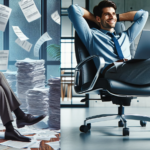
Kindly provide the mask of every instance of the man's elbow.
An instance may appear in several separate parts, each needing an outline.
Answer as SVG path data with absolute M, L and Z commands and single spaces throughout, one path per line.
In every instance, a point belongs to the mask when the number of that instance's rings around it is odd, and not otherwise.
M 75 11 L 75 7 L 73 3 L 72 5 L 70 5 L 68 9 L 67 8 L 68 14 L 69 14 Z
M 149 14 L 149 12 L 145 10 L 141 10 L 143 11 L 143 15 L 148 18 Z
M 149 14 L 148 10 L 147 12 L 146 10 L 145 12 L 148 19 Z

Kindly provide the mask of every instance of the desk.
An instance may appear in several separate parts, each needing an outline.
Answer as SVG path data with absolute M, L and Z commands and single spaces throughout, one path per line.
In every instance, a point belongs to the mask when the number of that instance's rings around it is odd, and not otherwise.
M 71 88 L 74 83 L 74 74 L 61 74 L 61 95 L 62 101 L 64 101 L 65 93 L 67 88 L 67 99 L 68 101 L 71 100 L 72 96 L 72 92 Z

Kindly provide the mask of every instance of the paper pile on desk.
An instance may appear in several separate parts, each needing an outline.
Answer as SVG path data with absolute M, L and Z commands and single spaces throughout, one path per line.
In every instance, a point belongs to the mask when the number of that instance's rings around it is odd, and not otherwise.
M 2 73 L 4 74 L 4 75 L 11 88 L 16 95 L 16 79 L 17 81 L 16 76 L 17 72 L 15 71 L 11 72 L 13 71 L 7 71 Z
M 41 115 L 43 114 L 48 115 L 49 105 L 48 90 L 50 89 L 46 88 L 33 88 L 35 89 L 31 89 L 26 92 L 26 96 L 28 113 L 34 115 Z
M 48 85 L 50 86 L 49 93 L 49 109 L 50 107 L 49 112 L 49 120 L 50 128 L 57 129 L 57 130 L 60 129 L 60 95 L 61 97 L 60 92 L 60 78 L 58 77 L 54 78 L 52 78 L 48 80 Z
M 18 97 L 22 104 L 20 107 L 23 109 L 27 109 L 26 94 L 26 92 L 30 89 L 32 89 L 36 87 L 45 88 L 45 70 L 44 65 L 45 61 L 43 60 L 35 60 L 27 58 L 23 60 L 17 60 L 16 64 L 15 64 L 18 69 L 17 72 L 17 93 Z

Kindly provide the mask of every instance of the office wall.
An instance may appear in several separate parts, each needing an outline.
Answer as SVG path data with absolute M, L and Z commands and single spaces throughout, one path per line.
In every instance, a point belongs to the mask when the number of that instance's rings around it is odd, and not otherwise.
M 113 0 L 113 2 L 115 2 L 117 6 L 117 9 L 116 13 L 121 13 L 125 12 L 138 10 L 143 9 L 149 12 L 150 15 L 150 13 L 150 0 L 135 0 L 137 1 L 133 0 Z M 132 100 L 131 105 L 131 107 L 150 107 L 150 96 L 149 98 L 145 97 L 139 97 L 136 99 Z M 93 101 L 90 101 L 90 107 L 118 107 L 117 105 L 113 105 L 112 102 Z M 101 0 L 90 0 L 90 6 L 89 11 L 93 13 L 93 7 L 98 4 Z M 146 29 L 150 30 L 150 16 L 149 17 L 145 26 L 144 29 Z M 129 22 L 124 22 L 125 24 L 126 29 L 133 23 L 131 22 L 127 21 Z M 137 47 L 137 43 L 138 45 L 140 34 L 135 40 L 135 47 Z

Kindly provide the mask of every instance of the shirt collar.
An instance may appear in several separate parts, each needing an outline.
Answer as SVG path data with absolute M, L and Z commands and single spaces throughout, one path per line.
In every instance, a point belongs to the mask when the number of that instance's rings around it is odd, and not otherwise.
M 106 34 L 111 32 L 103 29 L 100 29 L 101 33 L 102 32 Z M 114 35 L 116 35 L 116 31 L 114 30 L 113 34 L 114 32 Z

